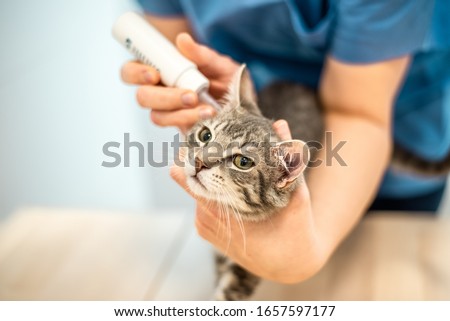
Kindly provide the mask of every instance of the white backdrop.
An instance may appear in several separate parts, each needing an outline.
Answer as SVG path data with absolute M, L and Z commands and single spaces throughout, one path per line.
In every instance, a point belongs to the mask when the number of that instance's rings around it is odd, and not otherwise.
M 135 89 L 124 85 L 119 78 L 119 70 L 122 63 L 131 56 L 113 40 L 110 29 L 115 19 L 123 12 L 136 8 L 132 1 L 84 0 L 73 1 L 39 0 L 0 1 L 0 32 L 2 43 L 0 54 L 0 219 L 20 206 L 37 205 L 146 211 L 151 208 L 184 207 L 192 205 L 192 201 L 169 178 L 167 168 L 157 169 L 149 167 L 139 168 L 135 161 L 130 168 L 104 168 L 100 166 L 105 157 L 102 152 L 102 145 L 109 141 L 123 142 L 124 132 L 130 133 L 131 139 L 142 142 L 153 141 L 157 147 L 164 141 L 171 141 L 175 131 L 170 129 L 159 129 L 149 123 L 148 112 L 138 107 L 134 99 Z M 448 196 L 444 208 L 444 212 L 450 212 Z
M 134 101 L 135 89 L 124 85 L 119 78 L 120 65 L 131 56 L 111 37 L 111 27 L 115 19 L 122 13 L 135 7 L 133 1 L 84 0 L 70 1 L 45 0 L 41 1 L 19 0 L 0 2 L 0 31 L 2 42 L 0 56 L 0 219 L 20 206 L 36 205 L 144 211 L 156 207 L 182 207 L 192 203 L 186 196 L 169 178 L 167 168 L 155 169 L 148 166 L 139 169 L 136 157 L 129 168 L 105 168 L 101 166 L 102 160 L 110 160 L 102 154 L 102 145 L 109 141 L 123 142 L 124 132 L 130 133 L 131 140 L 142 142 L 152 141 L 160 147 L 162 141 L 172 141 L 174 130 L 157 128 L 150 123 L 147 111 L 140 109 Z

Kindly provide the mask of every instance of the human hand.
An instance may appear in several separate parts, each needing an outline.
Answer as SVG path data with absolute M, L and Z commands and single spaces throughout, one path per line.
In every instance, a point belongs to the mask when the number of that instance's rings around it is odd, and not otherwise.
M 122 68 L 121 73 L 122 80 L 127 83 L 139 86 L 136 95 L 138 103 L 143 107 L 151 110 L 151 119 L 154 124 L 161 126 L 177 126 L 183 133 L 201 119 L 211 118 L 215 112 L 214 108 L 208 105 L 200 103 L 196 93 L 185 89 L 164 87 L 160 83 L 160 76 L 156 69 L 138 62 L 127 62 Z M 210 93 L 216 98 L 221 98 L 226 92 L 229 84 L 233 75 L 238 68 L 238 64 L 230 58 L 222 55 L 211 49 L 194 41 L 190 35 L 186 33 L 180 33 L 176 39 L 176 46 L 183 55 L 197 65 L 199 70 L 210 80 Z
M 200 236 L 210 242 L 221 252 L 227 255 L 234 261 L 255 274 L 267 279 L 285 283 L 293 283 L 302 281 L 315 274 L 324 265 L 325 257 L 314 223 L 309 192 L 306 185 L 303 181 L 294 193 L 288 206 L 265 222 L 244 222 L 245 236 L 241 229 L 240 224 L 231 214 L 229 223 L 224 215 L 220 215 L 219 207 L 206 200 L 191 194 L 197 201 L 196 227 Z M 171 177 L 183 188 L 189 193 L 183 168 L 174 165 L 171 170 Z M 276 121 L 273 126 L 276 133 L 283 140 L 291 140 L 290 131 L 285 121 Z

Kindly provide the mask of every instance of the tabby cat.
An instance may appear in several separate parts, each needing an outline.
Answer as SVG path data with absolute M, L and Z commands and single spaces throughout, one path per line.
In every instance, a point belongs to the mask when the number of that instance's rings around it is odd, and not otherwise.
M 323 117 L 317 95 L 311 90 L 300 85 L 291 83 L 273 83 L 259 94 L 257 105 L 252 83 L 244 64 L 238 70 L 231 83 L 228 94 L 223 103 L 223 109 L 215 118 L 198 122 L 186 135 L 189 151 L 185 155 L 185 170 L 188 186 L 194 194 L 219 203 L 226 215 L 234 215 L 241 224 L 245 221 L 263 221 L 288 204 L 292 193 L 302 181 L 311 155 L 306 142 L 320 142 L 324 133 Z M 260 280 L 259 278 L 222 255 L 216 254 L 217 285 L 214 300 L 244 300 L 250 297 Z M 450 166 L 450 160 L 431 164 L 397 146 L 393 155 L 393 163 L 406 165 L 406 168 L 422 174 L 439 174 L 446 173 Z M 272 128 L 271 119 L 287 119 L 294 140 L 281 141 Z

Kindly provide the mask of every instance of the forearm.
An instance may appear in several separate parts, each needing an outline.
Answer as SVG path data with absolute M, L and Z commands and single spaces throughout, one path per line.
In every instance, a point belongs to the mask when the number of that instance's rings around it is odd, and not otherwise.
M 325 141 L 324 144 L 329 144 L 333 146 L 325 146 L 320 152 L 318 157 L 323 163 L 318 167 L 311 169 L 308 181 L 311 197 L 312 207 L 318 239 L 322 246 L 325 258 L 329 257 L 338 245 L 358 222 L 376 193 L 389 159 L 391 150 L 391 142 L 389 130 L 386 126 L 381 125 L 366 117 L 333 112 L 329 112 L 326 116 L 326 130 L 332 132 L 332 141 Z M 339 151 L 339 155 L 347 165 L 339 164 L 336 159 L 332 159 L 332 164 L 326 164 L 326 151 L 331 149 L 341 141 L 346 143 Z

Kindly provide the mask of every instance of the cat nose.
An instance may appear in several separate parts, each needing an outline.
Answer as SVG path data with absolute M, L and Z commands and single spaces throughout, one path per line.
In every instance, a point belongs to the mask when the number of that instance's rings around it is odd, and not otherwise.
M 208 169 L 209 167 L 201 160 L 197 157 L 195 159 L 195 168 L 196 174 L 200 172 L 201 170 L 205 168 Z

